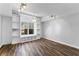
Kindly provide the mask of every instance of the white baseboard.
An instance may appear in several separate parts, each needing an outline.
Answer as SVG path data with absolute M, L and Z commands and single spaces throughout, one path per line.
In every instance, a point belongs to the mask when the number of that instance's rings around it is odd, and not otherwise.
M 52 38 L 47 37 L 43 37 L 45 38 L 53 41 L 55 42 L 59 42 L 58 43 L 66 45 L 74 48 L 79 49 L 79 47 L 74 45 L 69 44 L 64 42 L 58 41 L 54 39 L 52 40 Z

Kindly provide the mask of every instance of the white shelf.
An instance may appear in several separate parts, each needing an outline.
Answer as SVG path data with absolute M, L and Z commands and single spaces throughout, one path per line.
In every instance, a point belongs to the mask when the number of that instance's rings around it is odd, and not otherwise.
M 13 16 L 12 20 L 13 19 L 12 21 L 14 22 L 18 22 L 19 20 L 19 19 L 18 15 L 14 14 L 13 14 L 12 18 Z
M 36 39 L 40 39 L 40 38 L 41 32 L 40 34 L 41 30 L 41 28 L 40 24 L 41 26 L 40 20 L 37 20 L 37 35 Z
M 20 36 L 18 34 L 20 33 L 17 31 L 13 31 L 12 34 L 12 36 Z
M 12 22 L 14 22 L 18 23 L 20 21 L 16 19 L 18 21 L 12 20 Z
M 12 29 L 19 29 L 19 24 L 15 23 L 12 23 Z
M 12 27 L 12 30 L 19 30 L 19 27 Z
M 11 35 L 14 37 L 18 37 L 18 35 L 16 34 Z
M 13 12 L 12 19 L 12 36 L 15 40 L 15 38 L 19 38 L 20 35 L 19 31 L 20 33 L 20 22 L 19 15 L 15 13 L 15 15 Z
M 17 28 L 12 28 L 12 31 L 19 31 L 19 29 Z
M 21 35 L 21 37 L 30 37 L 35 36 L 37 35 L 31 34 L 29 35 Z
M 14 23 L 19 24 L 19 22 L 18 22 L 14 21 L 11 23 L 16 24 Z

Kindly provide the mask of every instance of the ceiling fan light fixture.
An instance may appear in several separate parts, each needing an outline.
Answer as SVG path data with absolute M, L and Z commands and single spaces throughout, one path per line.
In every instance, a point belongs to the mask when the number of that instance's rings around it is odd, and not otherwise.
M 24 11 L 26 8 L 27 4 L 25 3 L 21 3 L 20 5 L 19 12 Z

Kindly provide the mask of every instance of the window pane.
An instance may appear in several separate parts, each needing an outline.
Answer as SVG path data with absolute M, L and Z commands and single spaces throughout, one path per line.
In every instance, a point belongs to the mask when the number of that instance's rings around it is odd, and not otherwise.
M 29 29 L 34 29 L 34 23 L 29 23 Z
M 29 34 L 34 34 L 34 29 L 29 29 Z
M 21 34 L 24 35 L 28 34 L 28 24 L 26 22 L 22 22 L 21 25 Z
M 29 34 L 34 34 L 34 23 L 29 23 Z

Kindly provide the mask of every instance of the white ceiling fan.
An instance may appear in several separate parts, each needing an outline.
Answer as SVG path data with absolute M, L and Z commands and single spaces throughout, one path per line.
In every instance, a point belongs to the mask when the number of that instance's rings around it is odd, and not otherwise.
M 19 12 L 21 12 L 25 10 L 27 5 L 26 0 L 21 0 L 20 7 L 19 8 Z

